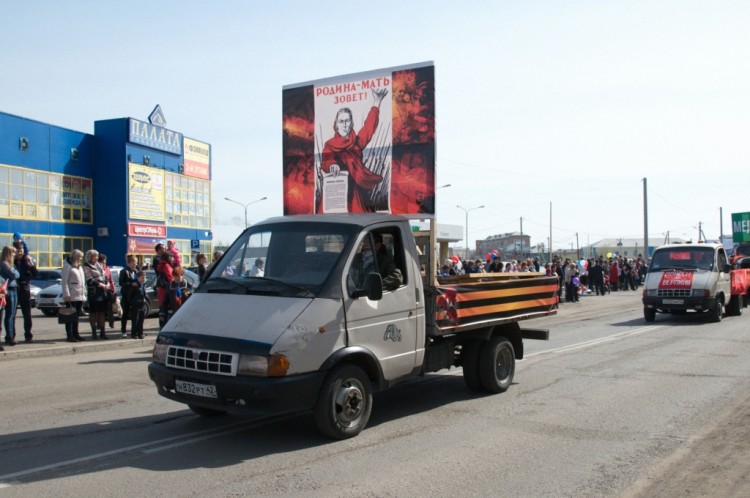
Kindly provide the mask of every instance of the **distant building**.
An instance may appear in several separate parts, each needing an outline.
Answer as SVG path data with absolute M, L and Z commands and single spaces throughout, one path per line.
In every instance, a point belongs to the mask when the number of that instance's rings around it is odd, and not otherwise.
M 530 236 L 516 232 L 490 236 L 482 240 L 475 241 L 475 244 L 477 257 L 484 259 L 486 255 L 494 250 L 498 250 L 498 256 L 503 260 L 516 260 L 525 259 L 529 257 L 531 253 L 531 243 Z
M 654 249 L 667 243 L 683 243 L 688 241 L 678 238 L 670 238 L 668 241 L 663 238 L 648 238 L 648 251 L 644 251 L 643 238 L 609 238 L 603 239 L 588 246 L 582 247 L 580 251 L 580 255 L 582 259 L 595 258 L 607 258 L 611 255 L 617 255 L 629 258 L 634 258 L 640 255 L 647 258 L 653 254 Z

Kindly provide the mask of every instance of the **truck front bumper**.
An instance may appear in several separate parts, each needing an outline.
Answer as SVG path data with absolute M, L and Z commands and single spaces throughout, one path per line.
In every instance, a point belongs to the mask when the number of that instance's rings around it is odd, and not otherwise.
M 234 377 L 215 375 L 200 372 L 168 368 L 163 364 L 152 362 L 148 368 L 150 378 L 155 384 L 160 395 L 172 400 L 190 405 L 228 412 L 256 415 L 308 410 L 313 408 L 317 399 L 319 390 L 327 372 L 322 371 L 284 377 L 269 377 L 265 378 L 240 376 Z M 211 386 L 215 388 L 216 398 L 182 393 L 176 391 L 176 379 L 196 384 Z
M 692 310 L 701 312 L 713 309 L 716 304 L 716 297 L 667 297 L 647 296 L 642 298 L 643 303 L 646 308 L 653 309 L 660 311 L 683 311 Z

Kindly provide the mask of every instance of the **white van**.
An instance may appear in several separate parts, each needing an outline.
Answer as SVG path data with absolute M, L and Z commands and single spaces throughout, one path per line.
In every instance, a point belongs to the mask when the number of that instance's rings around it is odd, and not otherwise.
M 655 250 L 646 276 L 643 294 L 644 317 L 647 322 L 653 322 L 657 312 L 678 314 L 690 311 L 705 313 L 711 321 L 719 322 L 731 300 L 731 268 L 723 245 L 710 243 L 692 243 L 690 244 L 673 244 L 660 247 Z

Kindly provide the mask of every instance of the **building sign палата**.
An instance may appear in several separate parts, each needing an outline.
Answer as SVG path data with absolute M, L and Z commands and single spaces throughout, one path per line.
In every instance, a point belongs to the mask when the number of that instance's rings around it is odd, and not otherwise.
M 129 142 L 178 155 L 182 154 L 182 134 L 165 128 L 131 118 L 129 120 Z

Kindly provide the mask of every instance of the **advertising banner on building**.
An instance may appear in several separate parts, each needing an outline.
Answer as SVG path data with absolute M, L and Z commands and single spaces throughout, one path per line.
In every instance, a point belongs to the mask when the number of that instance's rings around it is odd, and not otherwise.
M 733 242 L 737 243 L 744 242 L 750 242 L 750 212 L 746 212 L 742 213 L 732 213 L 732 224 Z
M 133 254 L 154 254 L 156 244 L 160 243 L 165 244 L 167 243 L 164 239 L 150 238 L 128 237 L 127 241 L 128 247 L 128 253 Z
M 140 223 L 128 223 L 128 235 L 139 237 L 156 237 L 162 239 L 166 237 L 167 230 L 165 225 L 148 224 Z
M 184 146 L 183 159 L 184 157 L 183 169 L 183 173 L 188 176 L 209 180 L 210 178 L 210 145 L 206 143 L 193 140 L 185 137 L 183 141 Z
M 155 168 L 129 163 L 128 182 L 129 219 L 158 221 L 164 224 L 166 216 L 165 207 L 164 171 Z
M 283 90 L 283 156 L 284 214 L 381 212 L 428 217 L 434 216 L 435 123 L 434 66 L 429 63 L 382 69 L 286 86 Z

